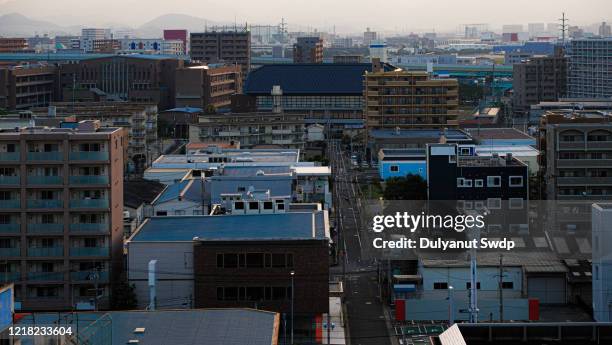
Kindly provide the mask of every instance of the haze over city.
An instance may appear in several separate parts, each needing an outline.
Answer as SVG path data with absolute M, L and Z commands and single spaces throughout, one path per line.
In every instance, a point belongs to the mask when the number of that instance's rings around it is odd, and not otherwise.
M 567 12 L 573 25 L 587 25 L 606 20 L 605 14 L 612 13 L 612 2 L 605 0 L 589 0 L 587 7 L 584 2 L 565 0 L 518 0 L 511 2 L 476 0 L 455 1 L 445 0 L 433 2 L 422 0 L 393 0 L 378 4 L 361 0 L 295 0 L 289 1 L 269 0 L 255 1 L 239 0 L 227 2 L 192 0 L 171 1 L 151 0 L 113 0 L 101 1 L 58 0 L 52 1 L 30 0 L 0 0 L 0 14 L 18 13 L 34 19 L 47 20 L 60 25 L 91 25 L 112 24 L 116 26 L 137 27 L 161 15 L 172 13 L 187 14 L 216 22 L 233 23 L 277 24 L 281 17 L 285 17 L 291 26 L 331 31 L 334 27 L 338 33 L 361 32 L 367 25 L 381 32 L 453 31 L 462 24 L 475 23 L 491 24 L 492 30 L 504 24 L 525 24 L 529 22 L 555 22 L 563 11 Z

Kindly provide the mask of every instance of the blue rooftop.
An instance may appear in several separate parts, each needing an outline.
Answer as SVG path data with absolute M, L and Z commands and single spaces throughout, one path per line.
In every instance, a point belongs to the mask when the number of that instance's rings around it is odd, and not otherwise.
M 171 109 L 163 111 L 166 112 L 174 112 L 193 113 L 198 113 L 202 112 L 202 109 L 201 108 L 191 107 L 180 107 Z
M 180 194 L 183 190 L 192 180 L 185 180 L 180 182 L 169 185 L 162 193 L 154 202 L 153 204 L 157 204 L 165 202 L 176 199 Z
M 252 95 L 270 95 L 273 85 L 280 85 L 284 95 L 299 94 L 327 94 L 362 95 L 363 89 L 363 76 L 366 71 L 372 72 L 372 65 L 368 63 L 360 64 L 277 64 L 265 65 L 250 72 L 244 85 L 244 93 Z M 391 65 L 385 65 L 385 69 L 391 69 Z
M 327 237 L 325 226 L 325 211 L 319 211 L 314 213 L 310 212 L 296 212 L 269 214 L 206 216 L 165 216 L 148 218 L 130 239 L 131 242 L 159 242 L 192 241 L 196 236 L 201 240 L 218 240 L 227 241 L 250 240 L 296 240 L 323 239 Z

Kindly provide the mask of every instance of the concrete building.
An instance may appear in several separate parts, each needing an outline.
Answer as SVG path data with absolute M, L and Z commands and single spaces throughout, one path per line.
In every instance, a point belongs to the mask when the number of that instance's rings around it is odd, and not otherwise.
M 250 70 L 251 48 L 251 33 L 245 28 L 245 29 L 198 32 L 200 33 L 190 32 L 190 55 L 192 60 L 208 64 L 220 63 L 237 64 L 241 66 L 242 77 L 245 78 L 248 74 Z
M 606 38 L 580 39 L 575 39 L 571 41 L 568 53 L 569 57 L 568 64 L 568 98 L 606 98 L 608 99 L 612 97 L 612 68 L 612 55 L 608 53 L 612 48 L 612 37 Z
M 302 148 L 305 142 L 306 128 L 304 115 L 281 113 L 233 113 L 229 114 L 207 115 L 200 117 L 200 122 L 189 126 L 189 142 L 239 142 L 243 148 L 252 148 L 258 145 L 277 145 L 290 148 Z
M 367 130 L 386 129 L 405 129 L 442 128 L 457 125 L 458 99 L 458 81 L 454 79 L 433 79 L 425 72 L 400 71 L 366 73 L 364 84 L 364 111 Z
M 128 136 L 127 151 L 127 161 L 131 171 L 142 172 L 154 160 L 160 155 L 160 148 L 157 139 L 157 123 L 158 109 L 156 104 L 150 103 L 122 102 L 81 102 L 75 103 L 67 102 L 61 103 L 57 102 L 46 108 L 36 108 L 32 110 L 36 118 L 37 125 L 58 126 L 63 122 L 71 122 L 85 120 L 99 120 L 102 126 L 109 127 L 121 127 L 125 129 Z
M 28 44 L 26 38 L 14 38 L 0 37 L 0 53 L 7 53 L 24 51 L 28 48 Z
M 323 63 L 323 41 L 320 37 L 314 36 L 316 37 L 298 37 L 296 43 L 293 47 L 293 63 Z
M 513 86 L 514 92 L 513 103 L 514 111 L 525 114 L 529 110 L 531 105 L 537 104 L 544 101 L 557 101 L 567 93 L 567 60 L 564 56 L 556 55 L 557 56 L 539 57 L 533 57 L 523 63 L 513 64 Z
M 86 52 L 94 52 L 94 41 L 102 42 L 102 41 L 111 39 L 111 30 L 104 28 L 84 28 L 81 30 L 80 45 L 80 49 Z
M 592 274 L 593 316 L 596 322 L 612 322 L 612 256 L 609 249 L 612 244 L 612 232 L 610 228 L 612 221 L 612 204 L 606 203 L 596 203 L 592 205 L 592 242 L 594 246 L 592 256 Z
M 189 126 L 199 122 L 199 118 L 203 113 L 203 109 L 195 107 L 182 107 L 170 109 L 162 112 L 158 115 L 158 127 L 160 127 L 160 135 L 164 138 L 189 139 Z
M 184 29 L 165 29 L 163 32 L 163 39 L 172 41 L 176 40 L 180 40 L 183 44 L 183 55 L 187 55 L 188 49 L 188 31 Z
M 488 146 L 492 147 L 501 146 L 537 146 L 537 139 L 515 128 L 471 128 L 466 130 L 466 131 L 475 142 L 476 143 L 482 146 Z
M 364 57 L 361 55 L 334 55 L 333 58 L 333 63 L 346 64 L 360 64 L 364 62 Z
M 604 37 L 603 38 L 612 36 L 612 29 L 610 25 L 605 22 L 602 22 L 598 29 L 598 33 L 600 37 Z
M 363 34 L 363 41 L 365 46 L 368 47 L 372 41 L 377 40 L 378 38 L 377 32 L 373 31 L 371 31 L 369 26 Z
M 184 55 L 185 49 L 183 40 L 178 39 L 174 40 L 158 38 L 150 38 L 148 39 L 136 38 L 119 39 L 120 51 L 127 53 L 140 53 L 151 54 L 174 55 Z
M 0 108 L 12 110 L 23 110 L 38 106 L 46 106 L 52 101 L 56 95 L 56 73 L 57 69 L 53 66 L 39 65 L 22 65 L 11 67 L 0 67 Z
M 229 108 L 231 104 L 231 96 L 242 91 L 241 67 L 236 65 L 218 65 L 212 64 L 210 65 L 192 66 L 176 69 L 176 84 L 175 107 L 186 107 L 199 108 L 210 112 L 218 109 Z
M 119 277 L 122 271 L 123 241 L 123 163 L 127 140 L 122 128 L 101 128 L 99 121 L 81 121 L 75 129 L 57 128 L 27 128 L 0 132 L 0 162 L 2 173 L 0 180 L 0 223 L 2 223 L 0 256 L 5 261 L 4 280 L 16 282 L 16 300 L 20 302 L 22 310 L 66 310 L 83 303 L 93 309 L 94 284 L 98 285 L 100 298 L 96 301 L 99 308 L 108 308 L 111 291 L 112 277 Z
M 529 125 L 533 125 L 538 126 L 543 115 L 550 111 L 560 111 L 571 112 L 576 110 L 593 111 L 601 111 L 605 112 L 612 109 L 612 99 L 575 99 L 563 98 L 555 102 L 541 102 L 530 107 L 529 116 Z
M 421 176 L 423 179 L 427 179 L 426 157 L 426 153 L 425 149 L 413 148 L 415 149 L 381 149 L 378 154 L 378 163 L 379 177 L 384 180 L 395 177 L 405 177 L 409 174 Z
M 607 200 L 612 199 L 612 119 L 608 114 L 590 111 L 560 112 L 550 112 L 542 116 L 539 131 L 538 148 L 541 153 L 540 167 L 542 172 L 541 176 L 546 187 L 546 200 Z

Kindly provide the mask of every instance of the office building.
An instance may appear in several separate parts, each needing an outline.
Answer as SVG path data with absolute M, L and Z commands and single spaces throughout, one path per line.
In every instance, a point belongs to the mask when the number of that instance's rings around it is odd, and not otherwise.
M 123 243 L 123 163 L 127 140 L 123 129 L 108 127 L 103 129 L 98 121 L 81 121 L 73 128 L 27 128 L 0 131 L 0 168 L 2 172 L 0 179 L 0 244 L 0 256 L 3 260 L 2 280 L 16 282 L 15 299 L 21 303 L 22 310 L 65 310 L 80 306 L 108 308 L 111 289 L 112 277 L 119 277 L 122 271 Z M 96 300 L 94 286 L 98 286 L 100 298 Z
M 7 53 L 18 52 L 28 49 L 28 44 L 26 38 L 12 38 L 0 37 L 0 53 Z
M 593 199 L 600 200 L 612 199 L 612 124 L 611 117 L 607 113 L 592 111 L 552 111 L 545 114 L 541 117 L 538 148 L 541 153 L 540 169 L 541 169 L 542 184 L 545 185 L 546 199 L 551 200 L 570 200 L 577 201 Z
M 175 107 L 184 107 L 199 108 L 209 112 L 213 112 L 218 109 L 227 108 L 231 106 L 231 96 L 242 91 L 241 67 L 236 65 L 230 65 L 212 64 L 207 66 L 190 66 L 176 69 L 176 84 Z
M 457 125 L 458 99 L 458 81 L 454 79 L 434 79 L 425 72 L 412 72 L 397 70 L 388 72 L 366 72 L 364 84 L 364 112 L 367 130 L 384 129 L 403 129 L 442 128 Z
M 0 67 L 0 108 L 12 110 L 23 110 L 38 106 L 45 106 L 55 99 L 55 87 L 57 68 L 53 66 L 31 64 L 33 65 L 23 65 L 8 67 Z
M 293 63 L 314 63 L 318 64 L 323 62 L 323 41 L 321 38 L 314 36 L 316 37 L 298 37 L 297 42 L 293 47 Z
M 233 64 L 238 64 L 241 68 L 243 78 L 245 78 L 250 70 L 251 48 L 251 34 L 245 27 L 244 29 L 198 32 L 200 33 L 190 32 L 190 55 L 192 60 L 208 64 L 220 63 Z
M 332 48 L 344 49 L 353 47 L 353 42 L 352 38 L 348 37 L 344 38 L 335 38 L 332 42 Z
M 575 39 L 570 42 L 568 66 L 568 98 L 611 98 L 612 96 L 612 62 L 612 56 L 609 52 L 612 48 L 612 37 L 607 38 L 581 39 Z
M 172 41 L 176 40 L 180 40 L 183 44 L 183 55 L 187 55 L 188 49 L 188 34 L 187 30 L 183 29 L 168 29 L 163 31 L 163 39 L 166 40 Z
M 37 125 L 58 126 L 66 125 L 70 122 L 85 120 L 99 120 L 101 125 L 107 127 L 120 127 L 125 129 L 128 136 L 127 157 L 129 172 L 141 172 L 155 160 L 161 152 L 157 138 L 157 123 L 158 109 L 156 104 L 152 103 L 120 102 L 80 102 L 76 103 L 68 102 L 61 103 L 57 102 L 46 108 L 33 109 Z

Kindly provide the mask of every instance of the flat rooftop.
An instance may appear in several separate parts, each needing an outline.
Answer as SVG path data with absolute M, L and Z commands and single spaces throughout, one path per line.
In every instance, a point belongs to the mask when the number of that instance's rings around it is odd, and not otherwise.
M 532 157 L 537 157 L 539 154 L 539 150 L 529 145 L 496 146 L 484 145 L 477 145 L 475 148 L 477 156 L 491 156 L 495 153 L 501 156 L 505 156 L 508 152 L 515 156 Z
M 497 158 L 482 156 L 459 156 L 457 163 L 458 167 L 501 167 L 505 166 L 508 167 L 513 166 L 517 167 L 522 166 L 526 166 L 526 164 L 519 160 L 513 157 L 512 160 L 506 160 L 506 158 L 499 157 Z
M 11 129 L 0 129 L 0 137 L 13 136 L 18 137 L 21 135 L 59 135 L 63 134 L 70 135 L 78 135 L 80 136 L 85 135 L 106 134 L 111 133 L 123 129 L 119 127 L 101 127 L 96 129 L 88 128 L 66 128 L 44 127 L 22 127 L 17 130 L 15 128 Z
M 165 164 L 188 163 L 216 163 L 210 160 L 211 157 L 224 157 L 228 159 L 227 163 L 247 163 L 251 162 L 256 163 L 273 162 L 296 163 L 299 161 L 299 150 L 284 149 L 253 149 L 249 150 L 233 149 L 225 149 L 219 148 L 218 150 L 202 153 L 183 155 L 162 155 L 152 163 L 152 167 L 157 168 L 162 168 Z M 219 161 L 218 164 L 223 163 Z
M 474 139 L 479 140 L 504 139 L 515 139 L 534 140 L 536 139 L 523 132 L 517 129 L 513 128 L 485 128 L 475 129 L 473 128 L 467 131 Z
M 259 241 L 282 240 L 308 240 L 329 238 L 327 211 L 318 211 L 316 212 L 298 212 L 267 214 L 242 215 L 202 216 L 176 216 L 154 217 L 147 219 L 130 238 L 128 242 L 178 242 L 193 241 L 196 236 L 199 240 L 210 241 Z
M 456 140 L 471 140 L 470 136 L 464 131 L 456 129 L 450 129 L 445 132 L 440 130 L 433 129 L 429 130 L 425 129 L 411 130 L 401 130 L 385 129 L 383 130 L 374 130 L 370 131 L 370 137 L 377 139 L 409 138 L 422 139 L 436 139 L 444 135 L 449 139 Z

